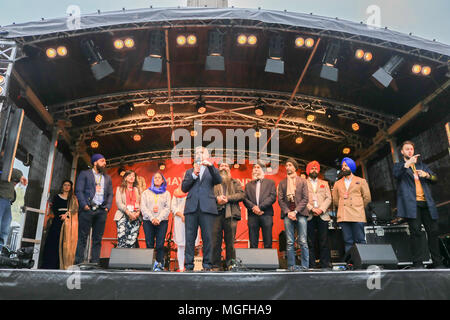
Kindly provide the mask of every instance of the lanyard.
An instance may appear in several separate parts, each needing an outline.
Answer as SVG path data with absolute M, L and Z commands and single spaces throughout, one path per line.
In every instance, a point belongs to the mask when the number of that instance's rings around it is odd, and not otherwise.
M 136 195 L 134 191 L 134 189 L 130 190 L 127 187 L 126 192 L 126 198 L 127 204 L 134 205 L 136 202 Z
M 100 176 L 99 180 L 97 180 L 97 175 L 94 170 L 94 177 L 96 185 L 101 185 L 101 183 L 103 175 L 101 173 Z

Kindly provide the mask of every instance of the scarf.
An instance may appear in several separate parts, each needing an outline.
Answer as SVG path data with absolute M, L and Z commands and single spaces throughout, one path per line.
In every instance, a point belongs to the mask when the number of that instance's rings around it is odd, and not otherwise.
M 286 191 L 287 198 L 289 202 L 295 202 L 294 197 L 295 199 L 296 187 L 296 180 L 297 176 L 296 172 L 293 173 L 287 176 L 287 193 Z
M 166 192 L 167 184 L 165 177 L 161 174 L 162 178 L 163 178 L 163 182 L 160 187 L 156 187 L 154 184 L 154 175 L 152 179 L 151 187 L 149 188 L 148 189 L 152 191 L 156 194 L 161 194 L 165 192 Z

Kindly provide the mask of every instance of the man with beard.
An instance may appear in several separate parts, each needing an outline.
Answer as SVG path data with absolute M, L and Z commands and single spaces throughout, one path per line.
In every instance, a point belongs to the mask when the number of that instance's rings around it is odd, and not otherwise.
M 442 258 L 439 251 L 438 234 L 438 213 L 433 199 L 431 193 L 430 184 L 437 182 L 437 176 L 424 164 L 418 160 L 419 154 L 414 154 L 414 143 L 410 141 L 404 141 L 401 147 L 401 152 L 403 159 L 399 162 L 394 164 L 393 174 L 397 181 L 397 216 L 405 218 L 409 226 L 413 257 L 413 267 L 418 268 L 424 268 L 421 260 L 426 250 L 425 236 L 421 231 L 422 222 L 427 234 L 429 251 L 430 251 L 434 267 L 439 268 L 443 268 Z
M 285 164 L 287 177 L 278 184 L 278 201 L 281 211 L 281 217 L 284 221 L 287 243 L 287 264 L 289 270 L 294 271 L 305 270 L 309 268 L 309 253 L 307 239 L 307 220 L 308 212 L 307 208 L 308 200 L 308 187 L 305 179 L 297 176 L 298 164 L 293 158 L 288 158 Z M 295 264 L 295 229 L 297 229 L 298 237 L 298 242 L 301 249 L 301 267 Z
M 356 163 L 351 159 L 347 157 L 342 160 L 341 167 L 341 174 L 343 177 L 335 183 L 332 194 L 334 204 L 338 207 L 337 216 L 337 222 L 342 229 L 346 253 L 356 243 L 366 243 L 365 240 L 364 226 L 366 222 L 365 207 L 371 202 L 371 194 L 366 180 L 354 175 L 356 171 Z
M 309 213 L 307 230 L 308 230 L 309 263 L 311 268 L 315 268 L 315 260 L 318 255 L 315 251 L 315 241 L 318 236 L 320 253 L 320 264 L 322 269 L 330 269 L 330 251 L 328 245 L 328 223 L 331 219 L 327 212 L 328 209 L 332 202 L 330 189 L 327 181 L 317 178 L 320 171 L 320 165 L 317 161 L 313 161 L 307 164 L 306 171 L 308 177 L 307 181 L 309 196 L 309 200 L 307 207 Z
M 113 199 L 113 191 L 111 177 L 107 175 L 105 170 L 106 166 L 106 161 L 103 155 L 99 154 L 94 154 L 91 158 L 91 163 L 93 164 L 93 168 L 81 172 L 77 180 L 75 192 L 79 202 L 80 212 L 79 211 L 78 243 L 76 253 L 75 264 L 83 263 L 85 249 L 88 235 L 92 226 L 92 250 L 91 263 L 99 263 L 102 238 L 104 231 L 107 214 L 111 208 Z
M 238 221 L 241 220 L 241 210 L 239 202 L 244 200 L 245 194 L 239 181 L 231 177 L 230 167 L 228 163 L 222 162 L 219 166 L 219 171 L 222 178 L 222 183 L 214 186 L 214 193 L 216 197 L 218 213 L 218 215 L 215 219 L 213 227 L 213 252 L 212 261 L 214 266 L 213 269 L 220 269 L 221 261 L 222 239 L 224 239 L 226 247 L 226 265 L 228 269 L 235 258 L 235 252 L 234 245 L 237 226 Z
M 273 216 L 273 203 L 275 203 L 277 196 L 275 182 L 272 180 L 264 178 L 264 173 L 263 168 L 265 168 L 264 164 L 258 162 L 253 165 L 252 176 L 253 180 L 248 183 L 245 187 L 245 194 L 244 205 L 246 206 L 248 214 L 248 227 L 250 244 L 250 248 L 258 248 L 259 238 L 259 231 L 261 228 L 264 245 L 264 248 L 272 248 L 272 238 Z

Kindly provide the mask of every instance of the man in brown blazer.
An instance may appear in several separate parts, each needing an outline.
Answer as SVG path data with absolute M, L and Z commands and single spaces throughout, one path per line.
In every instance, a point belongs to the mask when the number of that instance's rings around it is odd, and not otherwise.
M 316 255 L 314 249 L 317 236 L 319 240 L 320 256 L 320 264 L 323 269 L 330 269 L 330 251 L 328 245 L 328 223 L 331 219 L 327 212 L 328 209 L 332 201 L 330 188 L 327 181 L 317 178 L 320 171 L 320 165 L 318 161 L 313 161 L 307 164 L 306 171 L 308 176 L 307 183 L 309 195 L 309 200 L 307 206 L 309 215 L 308 218 L 308 236 L 309 260 L 310 268 L 314 268 L 315 266 Z
M 307 207 L 308 199 L 308 190 L 306 180 L 296 175 L 298 164 L 294 159 L 290 158 L 286 160 L 286 167 L 287 177 L 278 184 L 278 200 L 281 210 L 281 217 L 284 221 L 287 243 L 287 261 L 288 269 L 294 271 L 302 269 L 304 270 L 309 268 L 309 253 L 307 239 L 307 221 L 308 211 Z M 301 248 L 301 267 L 295 265 L 295 229 L 297 229 L 298 235 L 298 241 Z
M 366 180 L 354 175 L 356 168 L 355 162 L 349 158 L 344 158 L 341 164 L 343 177 L 335 183 L 332 194 L 333 198 L 333 203 L 338 207 L 337 216 L 337 222 L 342 229 L 346 253 L 352 247 L 354 243 L 365 243 L 364 223 L 366 223 L 365 208 L 371 201 L 370 191 Z

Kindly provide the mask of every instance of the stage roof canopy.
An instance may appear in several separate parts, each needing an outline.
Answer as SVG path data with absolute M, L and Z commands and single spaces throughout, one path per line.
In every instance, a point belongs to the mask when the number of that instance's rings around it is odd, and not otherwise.
M 252 9 L 170 8 L 150 8 L 105 12 L 39 21 L 0 27 L 0 37 L 4 40 L 13 40 L 19 47 L 9 94 L 16 105 L 25 109 L 28 115 L 45 129 L 45 124 L 36 105 L 36 98 L 51 116 L 54 122 L 64 123 L 74 143 L 78 140 L 88 143 L 95 138 L 99 143 L 99 148 L 88 152 L 100 152 L 118 162 L 127 156 L 154 151 L 169 150 L 174 146 L 170 140 L 172 130 L 179 128 L 191 129 L 194 120 L 202 120 L 204 129 L 214 127 L 223 131 L 228 128 L 280 128 L 280 153 L 306 160 L 317 159 L 329 165 L 342 156 L 342 146 L 352 146 L 352 153 L 369 147 L 378 133 L 385 131 L 412 108 L 432 95 L 436 96 L 427 105 L 428 112 L 420 116 L 421 124 L 433 125 L 443 112 L 448 112 L 449 98 L 447 88 L 449 68 L 450 46 L 383 28 L 376 28 L 363 24 L 309 14 Z M 95 54 L 108 62 L 114 72 L 97 80 L 85 55 L 82 42 L 92 40 Z M 205 70 L 212 31 L 224 37 L 220 54 L 224 60 L 224 71 Z M 162 72 L 142 71 L 144 61 L 153 51 L 157 42 L 150 40 L 157 31 L 161 31 Z M 371 76 L 382 67 L 394 78 L 387 88 L 371 82 Z M 337 82 L 319 76 L 323 64 L 330 60 L 339 71 Z M 284 62 L 283 74 L 265 71 L 267 60 L 275 50 L 277 55 L 274 63 Z M 198 41 L 193 46 L 176 44 L 178 35 L 195 35 Z M 67 55 L 50 59 L 46 54 L 48 48 L 56 49 L 61 46 L 67 47 Z M 135 45 L 130 49 L 115 49 L 114 41 L 131 38 Z M 242 34 L 256 37 L 256 45 L 239 45 L 236 40 Z M 371 53 L 373 57 L 368 63 L 354 56 L 358 49 Z M 413 74 L 412 69 L 415 64 L 432 70 L 428 76 Z M 294 46 L 298 37 L 314 40 L 310 48 Z M 199 100 L 205 102 L 206 112 L 201 114 L 196 111 Z M 140 142 L 133 141 L 132 136 L 136 131 L 144 135 Z M 265 107 L 263 116 L 256 115 L 254 109 L 259 106 Z M 123 107 L 132 102 L 135 109 L 128 114 Z M 94 116 L 101 112 L 103 120 L 96 124 Z M 352 125 L 356 120 L 361 128 L 354 132 Z M 149 107 L 156 111 L 150 118 L 146 113 Z M 304 143 L 296 145 L 295 140 L 300 134 Z M 26 87 L 34 93 L 33 98 L 26 94 Z M 315 116 L 314 121 L 307 121 L 308 113 Z M 396 56 L 402 59 L 398 65 L 392 59 Z M 132 161 L 142 160 L 137 155 Z

